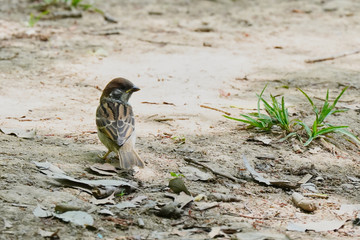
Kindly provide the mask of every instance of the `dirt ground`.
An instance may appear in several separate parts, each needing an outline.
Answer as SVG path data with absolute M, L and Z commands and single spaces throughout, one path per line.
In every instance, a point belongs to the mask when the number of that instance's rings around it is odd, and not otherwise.
M 359 148 L 337 135 L 332 135 L 330 148 L 317 140 L 305 148 L 295 138 L 278 144 L 279 135 L 245 130 L 236 122 L 224 118 L 222 113 L 200 106 L 203 105 L 228 112 L 235 118 L 241 113 L 253 112 L 257 104 L 257 95 L 267 83 L 266 98 L 270 94 L 284 96 L 291 116 L 303 118 L 310 123 L 314 118 L 307 100 L 296 88 L 302 88 L 312 97 L 325 98 L 326 89 L 330 89 L 330 98 L 334 99 L 345 86 L 349 86 L 338 105 L 349 110 L 331 117 L 329 123 L 349 126 L 355 135 L 360 135 L 360 93 L 359 54 L 308 65 L 304 60 L 335 55 L 360 49 L 360 3 L 354 0 L 262 1 L 223 0 L 205 1 L 144 1 L 95 1 L 96 6 L 118 20 L 118 23 L 108 23 L 100 14 L 86 11 L 81 18 L 41 20 L 33 27 L 26 26 L 31 12 L 39 14 L 32 6 L 36 2 L 2 0 L 0 6 L 0 128 L 25 130 L 36 129 L 35 139 L 25 139 L 11 135 L 0 134 L 0 239 L 42 239 L 43 231 L 51 232 L 61 239 L 210 239 L 218 226 L 226 233 L 217 234 L 218 239 L 256 239 L 244 234 L 257 233 L 268 234 L 268 239 L 360 239 L 360 228 L 352 224 L 357 212 L 342 215 L 337 212 L 343 204 L 360 204 L 360 163 Z M 122 76 L 129 79 L 142 89 L 129 99 L 136 115 L 137 151 L 146 163 L 146 167 L 135 172 L 134 178 L 141 183 L 138 191 L 115 199 L 117 203 L 140 196 L 148 197 L 138 208 L 120 209 L 110 205 L 95 205 L 90 202 L 91 194 L 57 184 L 39 171 L 33 161 L 42 162 L 48 161 L 73 177 L 85 179 L 117 179 L 119 176 L 108 177 L 96 175 L 88 170 L 89 165 L 104 162 L 97 156 L 106 150 L 96 136 L 95 114 L 102 88 L 113 78 Z M 163 195 L 172 191 L 167 188 L 171 172 L 179 173 L 189 164 L 183 158 L 192 158 L 245 181 L 241 184 L 215 174 L 213 181 L 205 182 L 183 179 L 192 195 L 218 193 L 235 195 L 242 200 L 238 202 L 220 202 L 212 209 L 198 210 L 195 203 L 186 206 L 180 220 L 158 217 L 143 207 L 153 201 L 159 204 L 173 201 Z M 261 185 L 250 178 L 241 160 L 244 154 L 253 167 L 265 177 L 296 182 L 307 174 L 313 175 L 310 180 L 321 194 L 327 194 L 328 199 L 314 198 L 318 208 L 314 213 L 307 213 L 294 206 L 290 196 L 294 191 L 303 192 L 300 188 L 293 190 Z M 66 204 L 80 207 L 95 219 L 94 228 L 86 228 L 63 222 L 56 218 L 39 218 L 32 213 L 38 204 L 52 212 L 56 204 Z M 343 219 L 345 223 L 339 230 L 319 232 L 286 231 L 289 223 L 305 223 Z M 112 220 L 101 215 L 99 209 L 110 209 L 114 214 Z M 139 217 L 145 222 L 141 229 L 137 223 Z M 266 144 L 256 138 L 261 137 L 272 142 Z M 111 162 L 116 166 L 117 161 L 114 157 Z

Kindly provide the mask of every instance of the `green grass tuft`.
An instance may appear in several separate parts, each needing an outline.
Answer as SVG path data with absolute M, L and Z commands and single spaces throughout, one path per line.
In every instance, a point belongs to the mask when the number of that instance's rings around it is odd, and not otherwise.
M 319 137 L 324 136 L 330 133 L 339 133 L 348 137 L 355 143 L 360 144 L 359 138 L 347 130 L 348 126 L 334 126 L 324 122 L 331 114 L 347 111 L 344 109 L 335 109 L 337 103 L 348 87 L 345 87 L 332 103 L 329 102 L 329 89 L 327 92 L 325 100 L 321 109 L 316 106 L 311 98 L 301 89 L 297 89 L 302 92 L 309 102 L 315 115 L 315 119 L 311 127 L 310 127 L 300 119 L 290 119 L 288 110 L 285 106 L 285 99 L 283 96 L 279 102 L 277 98 L 270 94 L 271 101 L 267 101 L 263 98 L 263 94 L 267 86 L 267 84 L 258 96 L 257 112 L 248 114 L 240 114 L 241 118 L 236 118 L 223 115 L 225 117 L 229 119 L 239 121 L 248 124 L 250 127 L 257 128 L 264 131 L 271 131 L 274 125 L 281 127 L 280 128 L 288 135 L 279 141 L 284 141 L 290 137 L 297 136 L 301 142 L 300 132 L 301 128 L 294 129 L 298 125 L 304 129 L 307 135 L 307 139 L 303 146 L 308 146 L 313 140 Z M 260 106 L 262 103 L 267 114 L 260 113 L 261 108 Z

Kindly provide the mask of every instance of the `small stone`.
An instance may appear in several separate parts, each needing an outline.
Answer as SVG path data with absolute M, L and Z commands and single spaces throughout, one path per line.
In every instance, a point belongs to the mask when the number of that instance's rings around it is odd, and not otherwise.
M 318 182 L 324 181 L 324 178 L 321 176 L 317 176 L 315 179 L 315 181 L 320 181 Z
M 142 218 L 138 218 L 138 225 L 140 228 L 144 228 L 145 226 L 144 222 Z
M 354 185 L 350 184 L 342 184 L 341 186 L 343 190 L 349 191 L 354 189 Z
M 317 193 L 318 191 L 315 184 L 311 183 L 304 183 L 306 184 L 302 184 L 301 187 L 304 189 L 314 193 Z

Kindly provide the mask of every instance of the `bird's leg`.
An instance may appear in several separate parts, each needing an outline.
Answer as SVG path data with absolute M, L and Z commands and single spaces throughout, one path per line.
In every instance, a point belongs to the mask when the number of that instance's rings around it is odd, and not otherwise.
M 111 152 L 109 149 L 108 152 L 102 156 L 99 154 L 98 157 L 106 161 L 107 162 L 109 162 L 109 158 L 108 160 L 107 157 Z

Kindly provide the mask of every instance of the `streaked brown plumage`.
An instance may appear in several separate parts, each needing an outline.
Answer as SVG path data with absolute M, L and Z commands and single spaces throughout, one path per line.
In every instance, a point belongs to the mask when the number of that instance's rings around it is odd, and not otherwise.
M 103 91 L 100 100 L 100 104 L 97 109 L 96 114 L 96 121 L 99 139 L 108 148 L 108 152 L 101 158 L 106 159 L 110 152 L 114 152 L 118 155 L 121 169 L 130 169 L 135 166 L 144 167 L 144 163 L 135 151 L 134 149 L 135 141 L 135 123 L 132 108 L 128 101 L 132 94 L 140 89 L 127 79 L 121 78 L 116 78 L 110 81 Z

